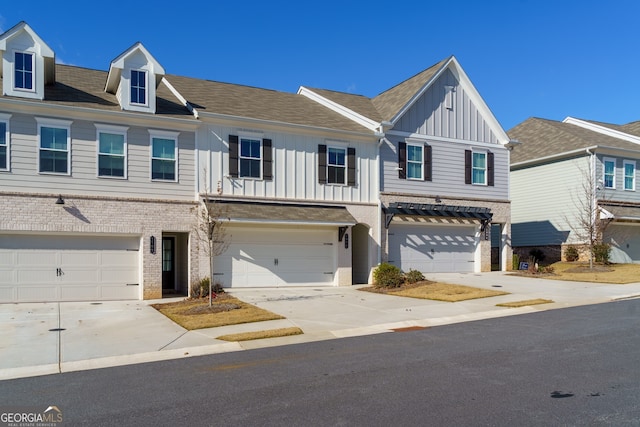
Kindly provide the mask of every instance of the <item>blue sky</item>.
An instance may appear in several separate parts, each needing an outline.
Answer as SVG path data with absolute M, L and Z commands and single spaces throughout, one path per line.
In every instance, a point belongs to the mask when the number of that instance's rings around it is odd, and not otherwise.
M 510 0 L 478 1 L 344 1 L 326 0 L 319 2 L 289 1 L 205 1 L 171 2 L 113 1 L 99 2 L 62 1 L 10 2 L 11 6 L 0 9 L 0 30 L 5 31 L 21 21 L 26 21 L 56 53 L 58 62 L 107 71 L 110 61 L 139 40 L 163 66 L 167 73 L 293 92 L 301 85 L 359 94 L 372 97 L 453 54 L 458 60 L 500 123 L 507 130 L 531 116 L 560 120 L 568 116 L 620 124 L 640 120 L 640 57 L 638 53 L 640 4 L 637 0 L 583 1 Z

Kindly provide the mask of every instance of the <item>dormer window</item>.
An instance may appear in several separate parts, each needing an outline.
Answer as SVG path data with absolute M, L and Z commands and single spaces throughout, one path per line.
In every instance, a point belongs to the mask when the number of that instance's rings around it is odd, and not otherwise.
M 146 72 L 141 70 L 131 70 L 131 97 L 130 101 L 132 104 L 143 105 L 147 105 L 147 100 L 146 96 L 147 92 L 147 85 Z
M 26 90 L 32 91 L 34 89 L 33 80 L 33 54 L 24 52 L 15 52 L 14 78 L 15 77 L 14 83 L 15 89 Z

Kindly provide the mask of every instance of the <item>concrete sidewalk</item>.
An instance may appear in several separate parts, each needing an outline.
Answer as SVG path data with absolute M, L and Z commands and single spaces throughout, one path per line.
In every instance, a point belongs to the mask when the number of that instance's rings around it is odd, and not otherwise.
M 359 291 L 358 287 L 271 288 L 235 289 L 228 292 L 244 301 L 287 317 L 281 320 L 188 331 L 169 320 L 149 305 L 158 301 L 134 301 L 2 304 L 0 311 L 0 379 L 7 379 L 179 358 L 209 354 L 386 332 L 399 328 L 415 326 L 426 327 L 596 303 L 640 296 L 640 283 L 621 285 L 569 282 L 520 277 L 498 272 L 475 274 L 431 274 L 427 279 L 510 292 L 510 295 L 451 303 L 390 296 Z M 215 339 L 224 334 L 272 329 L 299 326 L 305 333 L 297 336 L 231 343 Z M 555 303 L 518 308 L 496 307 L 498 303 L 526 300 L 536 298 L 550 299 Z

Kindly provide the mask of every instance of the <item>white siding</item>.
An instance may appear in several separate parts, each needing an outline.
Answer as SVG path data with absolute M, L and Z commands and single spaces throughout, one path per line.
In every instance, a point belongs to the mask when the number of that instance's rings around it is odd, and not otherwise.
M 39 142 L 37 138 L 37 126 L 34 117 L 15 113 L 11 118 L 11 172 L 0 172 L 0 183 L 4 191 L 17 192 L 48 193 L 103 195 L 122 197 L 142 197 L 191 200 L 194 196 L 194 161 L 195 133 L 181 131 L 178 140 L 179 149 L 178 182 L 150 182 L 150 137 L 147 128 L 130 126 L 127 133 L 128 151 L 128 179 L 97 178 L 97 157 L 96 128 L 92 121 L 73 120 L 71 127 L 71 176 L 63 176 L 38 174 L 37 163 Z M 110 124 L 101 120 L 100 124 Z
M 198 134 L 199 162 L 198 170 L 201 176 L 205 176 L 205 171 L 212 170 L 209 180 L 199 178 L 198 183 L 201 192 L 206 191 L 205 182 L 210 192 L 216 192 L 221 185 L 222 195 L 252 198 L 287 199 L 309 201 L 333 201 L 345 203 L 376 203 L 377 197 L 376 142 L 341 139 L 335 140 L 321 136 L 295 134 L 252 129 L 252 133 L 261 134 L 263 139 L 271 139 L 273 154 L 273 180 L 228 177 L 229 171 L 229 150 L 228 141 L 229 135 L 242 135 L 242 129 L 230 126 L 220 126 L 208 125 Z M 318 148 L 320 144 L 334 146 L 355 148 L 356 166 L 356 186 L 318 184 Z
M 573 159 L 555 162 L 534 167 L 515 170 L 511 172 L 511 190 L 512 246 L 530 246 L 559 245 L 567 241 L 572 233 L 570 223 L 576 224 L 575 218 L 579 211 L 580 198 L 585 196 L 581 183 L 584 175 L 584 171 L 588 171 L 589 157 L 582 157 Z
M 394 130 L 427 135 L 481 142 L 498 143 L 496 136 L 469 97 L 450 70 L 446 70 L 400 119 L 394 126 Z M 447 95 L 445 89 L 446 85 L 453 88 L 451 94 L 453 98 L 451 103 L 446 99 Z
M 502 146 L 497 144 L 493 147 L 480 147 L 494 153 L 494 186 L 485 186 L 465 184 L 465 150 L 471 149 L 473 145 L 469 144 L 429 140 L 425 138 L 424 142 L 432 147 L 432 181 L 423 181 L 404 179 L 398 179 L 398 158 L 397 149 L 399 141 L 395 138 L 389 143 L 385 143 L 380 147 L 383 172 L 382 192 L 389 192 L 420 195 L 439 195 L 443 197 L 475 198 L 484 199 L 507 199 L 509 190 L 508 157 L 508 151 Z

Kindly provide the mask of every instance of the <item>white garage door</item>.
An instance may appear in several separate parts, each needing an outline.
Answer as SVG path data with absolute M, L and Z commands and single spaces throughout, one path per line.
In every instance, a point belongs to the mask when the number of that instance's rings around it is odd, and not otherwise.
M 425 273 L 440 272 L 474 272 L 474 258 L 476 249 L 475 226 L 467 226 L 436 225 L 424 224 L 404 224 L 392 223 L 389 228 L 389 262 L 407 273 L 411 268 Z
M 222 273 L 215 278 L 226 287 L 266 287 L 289 286 L 323 286 L 332 285 L 334 281 L 337 233 L 330 229 L 317 230 L 274 228 L 240 228 L 230 227 L 228 231 L 231 243 L 225 253 L 216 259 L 217 267 L 216 273 Z
M 138 299 L 140 287 L 139 260 L 140 237 L 57 236 L 23 235 L 0 235 L 0 302 L 41 302 Z
M 607 228 L 605 232 L 604 242 L 611 244 L 611 248 L 610 261 L 614 263 L 640 263 L 640 226 L 611 224 Z

